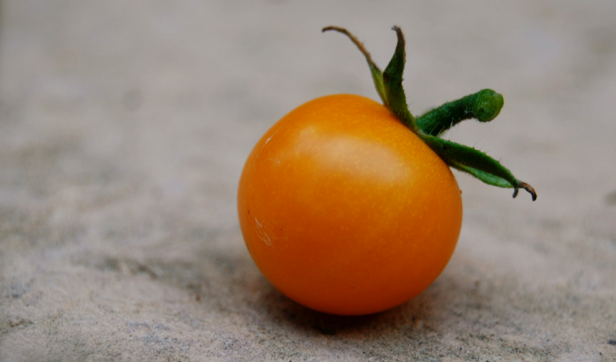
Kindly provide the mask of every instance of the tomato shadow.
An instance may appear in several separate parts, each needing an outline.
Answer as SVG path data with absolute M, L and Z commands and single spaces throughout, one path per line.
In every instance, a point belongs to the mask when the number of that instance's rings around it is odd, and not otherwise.
M 119 271 L 127 269 L 150 276 L 154 282 L 167 284 L 193 298 L 185 301 L 185 311 L 178 313 L 180 318 L 197 331 L 211 332 L 221 330 L 221 334 L 241 340 L 236 330 L 240 328 L 243 336 L 250 335 L 244 343 L 259 343 L 272 353 L 272 359 L 289 355 L 294 360 L 302 354 L 310 355 L 309 348 L 319 349 L 320 356 L 354 356 L 361 359 L 391 360 L 392 353 L 399 355 L 402 360 L 415 360 L 417 356 L 432 355 L 440 351 L 457 355 L 471 333 L 479 338 L 498 338 L 485 335 L 484 330 L 493 330 L 495 325 L 516 325 L 510 318 L 491 302 L 490 297 L 504 291 L 500 284 L 489 282 L 482 270 L 474 267 L 475 260 L 460 257 L 424 292 L 406 303 L 381 313 L 361 316 L 340 316 L 314 311 L 287 298 L 262 276 L 242 244 L 241 234 L 235 229 L 218 231 L 204 228 L 195 228 L 186 232 L 175 239 L 174 245 L 192 254 L 186 261 L 162 257 L 131 261 L 123 260 L 114 263 L 124 267 L 115 267 Z M 448 340 L 450 344 L 443 346 L 442 340 Z
M 329 314 L 313 310 L 303 306 L 286 297 L 270 284 L 264 281 L 262 287 L 266 289 L 261 300 L 255 302 L 259 306 L 256 311 L 283 329 L 302 334 L 312 336 L 339 337 L 364 340 L 374 338 L 380 339 L 388 335 L 402 333 L 410 337 L 415 333 L 430 332 L 436 330 L 434 315 L 434 304 L 437 292 L 428 290 L 410 301 L 386 311 L 373 314 L 356 316 L 344 316 Z
M 389 310 L 375 314 L 359 316 L 338 316 L 312 310 L 290 300 L 269 283 L 260 273 L 241 243 L 241 235 L 235 230 L 222 231 L 195 229 L 175 240 L 192 253 L 200 263 L 188 262 L 183 263 L 176 260 L 156 259 L 148 260 L 145 266 L 154 280 L 186 291 L 197 305 L 189 319 L 204 321 L 211 317 L 223 320 L 242 320 L 249 330 L 258 332 L 271 338 L 282 338 L 291 340 L 332 338 L 361 343 L 385 343 L 382 338 L 398 341 L 402 338 L 408 344 L 412 345 L 426 338 L 436 338 L 443 333 L 445 315 L 451 314 L 455 299 L 466 292 L 464 285 L 468 284 L 454 273 L 443 276 L 425 291 L 410 301 Z
M 268 282 L 267 291 L 262 302 L 264 307 L 261 311 L 272 321 L 283 328 L 287 328 L 312 334 L 319 334 L 327 336 L 332 336 L 347 331 L 361 329 L 373 323 L 380 318 L 378 314 L 365 315 L 359 316 L 343 316 L 324 313 L 303 306 L 286 297 Z

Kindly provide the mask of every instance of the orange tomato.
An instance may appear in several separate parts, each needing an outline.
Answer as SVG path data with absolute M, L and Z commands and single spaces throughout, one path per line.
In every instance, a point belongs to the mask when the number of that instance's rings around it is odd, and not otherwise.
M 301 106 L 282 118 L 261 138 L 248 158 L 239 183 L 238 210 L 240 223 L 246 245 L 257 267 L 272 284 L 292 300 L 318 311 L 343 315 L 358 315 L 379 312 L 405 302 L 423 291 L 438 277 L 448 262 L 455 248 L 462 223 L 461 192 L 450 169 L 434 152 L 409 130 L 384 106 L 367 98 L 353 95 L 333 95 L 316 99 Z

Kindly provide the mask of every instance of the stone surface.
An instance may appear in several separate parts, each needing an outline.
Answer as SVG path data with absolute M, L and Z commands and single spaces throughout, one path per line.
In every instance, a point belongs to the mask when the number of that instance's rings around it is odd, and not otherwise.
M 616 124 L 613 110 L 616 97 L 616 1 L 489 2 L 327 1 L 70 1 L 4 0 L 0 7 L 0 361 L 182 361 L 186 360 L 275 361 L 456 361 L 616 361 Z M 412 111 L 418 112 L 488 86 L 504 94 L 506 103 L 501 115 L 490 125 L 468 123 L 448 133 L 450 139 L 487 150 L 539 191 L 535 204 L 526 193 L 512 201 L 509 190 L 491 188 L 458 173 L 465 205 L 464 225 L 456 253 L 441 277 L 424 293 L 406 304 L 377 315 L 346 319 L 310 311 L 286 299 L 260 275 L 244 247 L 235 214 L 235 190 L 243 162 L 254 143 L 273 122 L 298 105 L 317 96 L 334 93 L 355 93 L 377 98 L 365 62 L 350 42 L 339 34 L 321 34 L 320 28 L 331 24 L 348 27 L 364 41 L 378 63 L 384 67 L 394 49 L 395 35 L 388 29 L 396 23 L 406 32 L 408 56 L 405 84 Z

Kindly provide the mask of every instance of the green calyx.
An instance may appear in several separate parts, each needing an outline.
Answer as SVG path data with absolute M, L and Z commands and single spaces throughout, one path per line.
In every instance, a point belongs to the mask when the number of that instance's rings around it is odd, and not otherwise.
M 478 92 L 445 104 L 429 111 L 417 118 L 416 122 L 421 130 L 430 135 L 437 136 L 441 134 L 446 130 L 466 119 L 476 119 L 481 122 L 488 122 L 494 119 L 499 113 L 504 103 L 504 99 L 502 95 L 490 89 L 485 89 Z
M 416 118 L 409 111 L 404 90 L 402 86 L 402 79 L 405 63 L 405 41 L 402 31 L 396 25 L 391 29 L 396 32 L 398 41 L 394 54 L 384 72 L 380 70 L 360 41 L 346 29 L 334 26 L 324 27 L 323 31 L 336 31 L 344 34 L 349 37 L 365 57 L 370 69 L 376 89 L 385 106 L 397 116 L 399 120 L 418 136 L 438 155 L 451 167 L 469 174 L 490 185 L 514 189 L 513 197 L 516 197 L 520 188 L 530 192 L 533 202 L 538 197 L 532 186 L 515 178 L 513 174 L 496 160 L 479 150 L 440 138 L 443 132 L 462 121 L 468 119 L 476 119 L 481 122 L 489 122 L 499 114 L 504 102 L 502 95 L 490 89 L 485 89 L 457 100 L 449 102 L 431 110 Z

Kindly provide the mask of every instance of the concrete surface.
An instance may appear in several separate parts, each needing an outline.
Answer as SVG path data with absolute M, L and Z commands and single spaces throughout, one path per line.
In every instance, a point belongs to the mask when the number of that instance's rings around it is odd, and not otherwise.
M 616 154 L 614 105 L 616 98 L 616 1 L 567 1 L 463 2 L 367 1 L 72 1 L 6 0 L 1 3 L 0 78 L 0 361 L 328 361 L 616 361 Z M 489 187 L 457 173 L 464 194 L 465 220 L 458 248 L 446 271 L 426 292 L 408 303 L 379 315 L 345 319 L 313 312 L 288 300 L 267 283 L 253 264 L 243 244 L 235 214 L 235 190 L 243 162 L 256 140 L 280 117 L 306 100 L 330 93 L 355 93 L 377 98 L 365 62 L 349 41 L 337 33 L 320 34 L 320 27 L 331 24 L 348 27 L 364 41 L 378 63 L 385 66 L 395 46 L 394 23 L 404 30 L 408 44 L 408 64 L 405 82 L 411 110 L 417 112 L 488 86 L 504 94 L 506 103 L 501 115 L 491 124 L 463 124 L 447 137 L 488 151 L 537 189 L 540 198 L 534 204 L 526 193 L 512 201 L 510 191 Z

